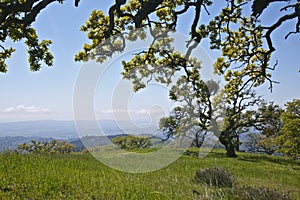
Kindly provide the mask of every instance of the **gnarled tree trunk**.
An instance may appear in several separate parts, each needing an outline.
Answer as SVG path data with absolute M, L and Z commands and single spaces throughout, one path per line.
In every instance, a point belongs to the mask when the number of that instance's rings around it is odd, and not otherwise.
M 220 142 L 225 146 L 226 152 L 227 157 L 237 157 L 237 155 L 235 149 L 235 144 L 233 143 L 233 139 L 228 132 L 222 131 L 219 137 Z

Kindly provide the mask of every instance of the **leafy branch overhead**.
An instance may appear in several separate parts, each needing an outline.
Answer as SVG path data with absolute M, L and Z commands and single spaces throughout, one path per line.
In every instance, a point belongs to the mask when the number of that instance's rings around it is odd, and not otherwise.
M 5 47 L 8 45 L 5 45 L 8 39 L 14 42 L 17 42 L 21 40 L 25 40 L 29 57 L 28 60 L 30 67 L 30 71 L 38 71 L 41 67 L 41 62 L 44 62 L 46 65 L 51 66 L 53 65 L 53 56 L 49 50 L 49 46 L 52 42 L 49 40 L 45 40 L 39 41 L 39 39 L 35 29 L 31 27 L 32 24 L 36 19 L 39 13 L 43 10 L 49 5 L 55 2 L 63 3 L 63 0 L 1 0 L 0 5 L 0 72 L 7 72 L 7 67 L 6 60 L 10 58 L 15 49 L 11 47 Z M 79 0 L 76 0 L 77 3 L 78 5 Z
M 269 66 L 270 54 L 275 51 L 271 35 L 277 29 L 285 22 L 297 19 L 295 30 L 289 32 L 285 37 L 286 38 L 295 33 L 299 33 L 300 21 L 299 1 L 295 0 L 223 0 L 224 6 L 220 14 L 200 25 L 201 17 L 206 14 L 209 14 L 210 9 L 215 1 L 209 0 L 199 0 L 195 1 L 183 0 L 172 1 L 152 0 L 147 1 L 137 0 L 116 0 L 114 4 L 110 7 L 108 15 L 100 11 L 94 11 L 91 15 L 90 19 L 81 30 L 89 32 L 89 37 L 93 44 L 85 45 L 84 50 L 76 56 L 76 60 L 85 60 L 99 44 L 109 37 L 135 28 L 150 27 L 156 26 L 175 30 L 181 17 L 193 10 L 193 16 L 189 27 L 191 39 L 199 43 L 205 38 L 209 38 L 212 49 L 220 49 L 224 52 L 228 51 L 228 46 L 233 45 L 233 50 L 222 55 L 224 60 L 218 60 L 218 71 L 223 72 L 234 62 L 238 62 L 243 66 L 256 62 L 255 65 L 260 65 L 260 69 L 254 69 L 250 66 L 244 71 L 253 71 L 251 78 L 260 81 L 267 79 L 270 81 L 267 71 L 274 68 Z M 7 72 L 6 60 L 12 56 L 14 49 L 5 45 L 8 38 L 15 42 L 24 39 L 28 48 L 30 69 L 34 71 L 39 70 L 41 66 L 41 62 L 45 62 L 50 67 L 53 63 L 53 57 L 48 48 L 51 42 L 47 40 L 40 42 L 37 35 L 31 25 L 36 19 L 37 15 L 50 4 L 56 2 L 61 3 L 65 0 L 2 0 L 0 3 L 0 45 L 2 51 L 0 53 L 0 72 Z M 267 10 L 271 4 L 281 2 L 276 5 L 283 13 L 279 19 L 274 21 L 273 25 L 266 27 L 260 26 L 260 20 L 261 14 Z M 245 16 L 243 11 L 252 9 L 252 16 Z M 232 27 L 235 23 L 240 28 L 234 31 Z M 78 6 L 80 0 L 75 0 L 75 6 Z M 266 42 L 267 49 L 262 48 Z M 120 48 L 116 50 L 121 50 L 124 48 Z
M 197 46 L 191 42 L 199 43 L 204 39 L 208 39 L 212 49 L 221 50 L 222 55 L 215 63 L 216 71 L 221 74 L 225 74 L 225 76 L 228 80 L 234 77 L 244 77 L 258 85 L 267 80 L 272 84 L 271 76 L 269 71 L 274 69 L 276 65 L 270 67 L 270 61 L 271 55 L 275 50 L 271 36 L 273 32 L 281 26 L 283 22 L 297 18 L 298 22 L 296 26 L 296 31 L 291 31 L 286 37 L 291 34 L 299 32 L 299 5 L 298 1 L 286 1 L 280 0 L 286 3 L 278 5 L 281 11 L 288 10 L 289 14 L 284 13 L 278 21 L 274 20 L 274 24 L 268 27 L 263 27 L 259 19 L 262 12 L 266 10 L 270 4 L 278 1 L 274 0 L 270 1 L 257 0 L 253 1 L 247 0 L 231 0 L 223 1 L 224 5 L 219 14 L 215 16 L 210 20 L 200 23 L 201 19 L 204 15 L 209 14 L 209 10 L 213 5 L 213 1 L 208 0 L 186 1 L 181 0 L 175 1 L 160 1 L 154 0 L 146 1 L 130 0 L 132 1 L 116 0 L 115 4 L 110 7 L 108 15 L 106 15 L 101 11 L 93 11 L 90 18 L 82 28 L 82 31 L 88 32 L 88 38 L 93 42 L 90 44 L 85 44 L 83 51 L 77 54 L 75 60 L 80 61 L 84 61 L 90 58 L 95 59 L 101 62 L 112 55 L 114 52 L 123 51 L 126 45 L 123 37 L 117 47 L 111 42 L 107 41 L 107 39 L 118 34 L 125 34 L 134 29 L 147 27 L 151 29 L 159 28 L 163 28 L 175 30 L 181 17 L 193 12 L 193 16 L 189 27 L 190 37 L 191 41 L 188 43 L 190 48 Z M 107 51 L 97 49 L 105 40 Z M 252 14 L 248 16 L 243 13 L 252 8 Z M 242 69 L 233 71 L 236 73 L 231 73 L 231 69 Z M 124 64 L 124 70 L 129 68 Z M 146 60 L 141 58 L 141 62 Z

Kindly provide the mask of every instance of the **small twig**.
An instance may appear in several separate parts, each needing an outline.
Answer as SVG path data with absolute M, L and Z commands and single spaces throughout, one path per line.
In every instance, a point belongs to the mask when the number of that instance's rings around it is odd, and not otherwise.
M 207 14 L 210 15 L 210 13 L 207 8 L 205 4 L 203 4 L 203 6 Z
M 297 6 L 297 4 L 293 4 L 295 5 L 289 5 L 284 7 L 279 10 L 281 11 L 285 11 L 289 8 L 291 8 Z
M 0 45 L 1 48 L 5 51 L 6 50 L 4 46 Z

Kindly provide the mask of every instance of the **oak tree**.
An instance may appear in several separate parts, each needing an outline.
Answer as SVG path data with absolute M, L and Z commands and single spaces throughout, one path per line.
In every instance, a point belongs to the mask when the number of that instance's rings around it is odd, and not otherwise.
M 173 84 L 170 90 L 170 99 L 186 103 L 182 110 L 196 110 L 193 114 L 187 114 L 180 123 L 188 126 L 196 121 L 199 127 L 205 126 L 211 119 L 212 112 L 210 96 L 205 83 L 200 76 L 200 61 L 191 56 L 193 50 L 197 48 L 202 41 L 209 40 L 210 48 L 221 52 L 221 56 L 216 59 L 214 66 L 216 73 L 222 76 L 226 82 L 225 89 L 226 103 L 228 112 L 225 119 L 226 125 L 220 140 L 226 147 L 228 156 L 236 156 L 234 149 L 238 143 L 238 130 L 244 122 L 239 123 L 242 112 L 246 107 L 253 106 L 259 101 L 252 89 L 268 81 L 271 89 L 273 83 L 270 72 L 276 65 L 270 65 L 271 56 L 275 49 L 271 35 L 283 22 L 298 18 L 296 31 L 291 31 L 286 37 L 299 32 L 299 4 L 297 0 L 292 5 L 290 1 L 286 5 L 281 4 L 281 10 L 289 10 L 291 14 L 284 14 L 270 26 L 264 27 L 260 20 L 260 15 L 273 1 L 267 2 L 239 0 L 227 0 L 219 14 L 206 21 L 201 20 L 209 11 L 215 2 L 208 0 L 186 1 L 179 0 L 175 1 L 164 1 L 156 0 L 142 1 L 134 0 L 130 1 L 118 0 L 110 7 L 108 15 L 101 11 L 93 11 L 90 18 L 82 28 L 82 31 L 87 32 L 89 39 L 93 42 L 84 45 L 84 50 L 76 55 L 75 60 L 84 61 L 91 59 L 102 62 L 117 52 L 122 52 L 125 48 L 128 41 L 142 40 L 146 37 L 145 29 L 149 28 L 153 41 L 147 50 L 136 53 L 130 61 L 123 61 L 123 77 L 132 81 L 134 92 L 146 87 L 149 81 L 154 81 L 168 85 Z M 175 31 L 183 16 L 189 14 L 192 9 L 193 15 L 189 27 L 190 38 L 187 42 L 185 53 L 175 52 L 169 33 Z M 174 83 L 170 80 L 177 74 L 180 78 Z M 252 8 L 252 12 L 248 11 Z
M 277 151 L 285 154 L 291 157 L 296 158 L 300 158 L 300 99 L 296 99 L 294 100 L 285 104 L 286 108 L 284 112 L 282 114 L 280 118 L 281 118 L 283 125 L 279 132 L 279 136 L 275 139 L 277 146 L 278 144 L 278 149 Z
M 271 154 L 275 153 L 278 147 L 275 142 L 275 140 L 279 135 L 281 129 L 283 125 L 281 118 L 281 116 L 284 111 L 281 107 L 273 102 L 268 103 L 262 102 L 260 106 L 250 114 L 250 120 L 253 122 L 252 125 L 253 130 L 257 131 L 257 133 L 253 133 L 248 135 L 248 145 L 251 151 L 264 153 Z

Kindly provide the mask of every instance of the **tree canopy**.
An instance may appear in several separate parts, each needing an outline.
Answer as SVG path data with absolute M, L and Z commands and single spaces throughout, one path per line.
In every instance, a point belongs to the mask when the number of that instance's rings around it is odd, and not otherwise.
M 283 124 L 281 119 L 281 116 L 284 111 L 281 107 L 277 105 L 273 102 L 269 103 L 264 102 L 255 110 L 250 113 L 250 118 L 253 122 L 252 126 L 255 130 L 259 132 L 259 134 L 254 133 L 248 135 L 249 139 L 250 139 L 249 143 L 250 151 L 267 153 L 268 154 L 273 154 L 277 149 L 275 142 L 275 138 L 278 137 Z
M 293 101 L 287 102 L 283 108 L 277 105 L 273 102 L 269 103 L 262 103 L 255 111 L 251 111 L 252 113 L 250 120 L 254 121 L 253 128 L 259 132 L 253 133 L 248 135 L 248 140 L 247 145 L 250 151 L 257 152 L 261 152 L 266 153 L 271 155 L 275 153 L 279 153 L 285 155 L 295 158 L 299 158 L 300 136 L 300 99 L 294 99 Z
M 106 39 L 118 33 L 124 32 L 133 28 L 137 28 L 153 26 L 158 26 L 170 29 L 176 29 L 178 22 L 182 16 L 193 10 L 193 16 L 190 27 L 190 33 L 191 39 L 200 42 L 205 38 L 211 39 L 211 48 L 216 49 L 221 49 L 225 60 L 219 60 L 219 71 L 222 72 L 227 68 L 235 61 L 239 61 L 244 65 L 252 59 L 259 63 L 261 67 L 256 76 L 266 77 L 269 66 L 270 55 L 275 51 L 275 46 L 272 41 L 272 33 L 281 26 L 285 22 L 297 20 L 295 30 L 291 30 L 284 38 L 288 38 L 291 34 L 299 33 L 300 21 L 300 14 L 299 1 L 295 0 L 224 0 L 224 6 L 218 15 L 212 16 L 212 20 L 200 24 L 201 18 L 205 13 L 210 14 L 209 9 L 216 2 L 212 0 L 199 0 L 195 1 L 183 0 L 172 1 L 152 0 L 147 1 L 139 0 L 117 0 L 110 8 L 107 16 L 101 11 L 93 11 L 89 20 L 82 30 L 90 33 L 89 38 L 94 42 L 90 45 L 85 45 L 84 50 L 76 56 L 76 60 L 84 60 L 88 55 L 92 54 L 94 48 Z M 44 60 L 47 65 L 52 65 L 52 56 L 48 49 L 50 41 L 43 41 L 38 44 L 38 38 L 35 31 L 30 25 L 36 20 L 37 15 L 50 4 L 57 2 L 62 4 L 65 0 L 2 0 L 0 4 L 0 35 L 2 52 L 1 53 L 1 73 L 7 70 L 5 62 L 12 54 L 14 49 L 5 47 L 6 40 L 18 41 L 24 39 L 28 47 L 28 52 L 30 57 L 29 62 L 32 71 L 40 69 L 40 62 Z M 272 25 L 265 27 L 261 26 L 260 18 L 262 13 L 269 8 L 271 4 L 276 4 L 282 13 L 278 19 L 274 19 Z M 80 0 L 75 0 L 75 6 L 77 7 Z M 227 51 L 230 46 L 235 47 L 231 51 Z M 234 24 L 239 28 L 232 29 Z M 256 69 L 249 69 L 254 73 Z M 97 34 L 94 34 L 97 28 Z
M 296 99 L 291 102 L 288 102 L 285 104 L 286 108 L 285 112 L 283 112 L 280 118 L 281 118 L 283 125 L 279 132 L 280 133 L 278 137 L 276 138 L 276 142 L 279 147 L 278 151 L 286 154 L 290 156 L 295 158 L 299 158 L 300 156 L 300 99 Z

